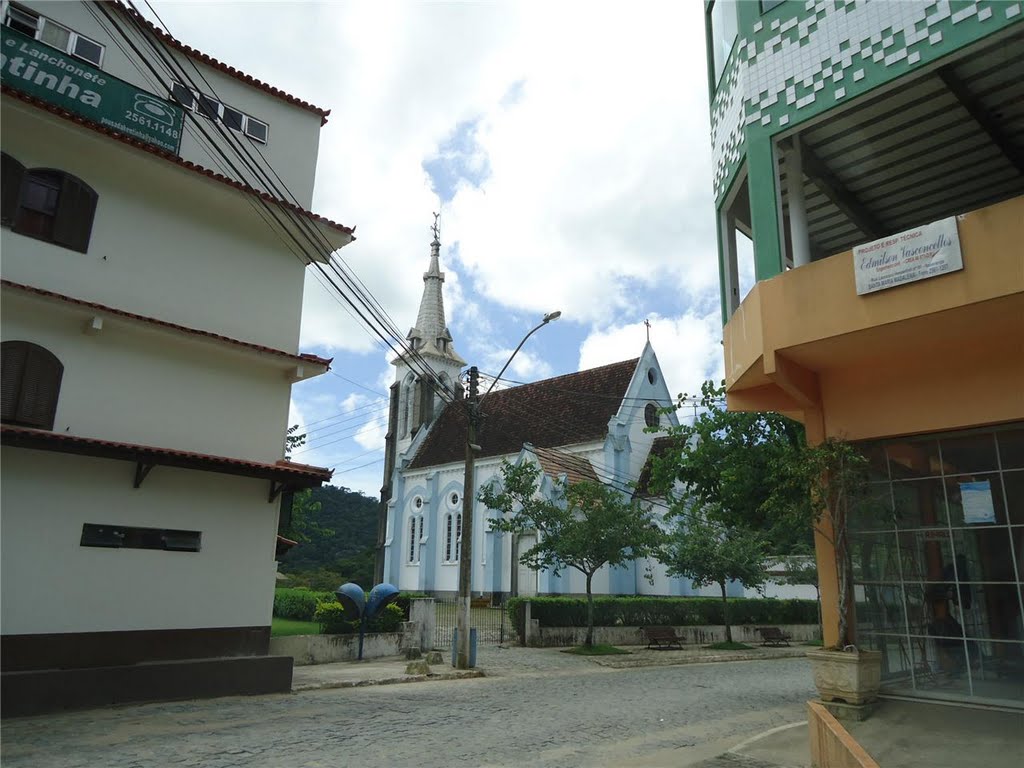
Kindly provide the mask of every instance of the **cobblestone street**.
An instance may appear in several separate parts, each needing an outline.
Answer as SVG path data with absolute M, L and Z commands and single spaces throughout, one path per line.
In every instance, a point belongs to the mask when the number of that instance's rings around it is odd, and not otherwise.
M 303 692 L 299 694 L 148 705 L 7 721 L 2 727 L 2 757 L 5 768 L 46 766 L 50 768 L 156 766 L 332 766 L 520 766 L 689 765 L 714 757 L 747 738 L 772 727 L 805 719 L 804 704 L 813 694 L 807 661 L 796 659 L 622 669 L 611 669 L 552 650 L 488 649 L 480 655 L 487 678 Z

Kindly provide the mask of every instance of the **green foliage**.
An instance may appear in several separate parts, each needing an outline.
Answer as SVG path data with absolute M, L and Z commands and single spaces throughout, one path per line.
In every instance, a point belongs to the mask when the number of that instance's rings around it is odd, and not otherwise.
M 306 443 L 307 433 L 295 434 L 300 426 L 296 424 L 287 429 L 285 439 L 285 447 L 284 454 L 286 459 L 290 459 L 292 451 L 302 446 Z
M 710 512 L 713 519 L 729 526 L 759 531 L 767 543 L 767 553 L 778 555 L 788 554 L 801 545 L 811 545 L 811 529 L 804 513 L 807 502 L 806 486 L 789 475 L 788 468 L 798 462 L 804 443 L 803 426 L 777 413 L 752 413 L 726 410 L 724 382 L 719 387 L 707 380 L 702 386 L 699 403 L 702 410 L 691 423 L 668 428 L 665 433 L 677 450 L 666 451 L 652 460 L 651 490 L 669 500 L 675 515 L 685 516 L 690 509 Z M 690 395 L 681 395 L 678 407 L 691 400 Z
M 335 599 L 333 592 L 318 592 L 299 587 L 297 588 L 275 588 L 273 615 L 281 618 L 302 621 L 313 621 L 318 603 Z
M 319 626 L 316 622 L 310 621 L 301 621 L 281 618 L 276 616 L 272 618 L 271 631 L 271 636 L 275 637 L 296 635 L 319 634 Z
M 325 486 L 310 490 L 307 502 L 301 500 L 302 494 L 296 494 L 293 509 L 292 533 L 298 525 L 305 538 L 282 559 L 280 570 L 287 574 L 300 574 L 324 569 L 337 574 L 342 578 L 328 588 L 333 589 L 346 581 L 352 581 L 367 589 L 372 588 L 373 571 L 365 569 L 366 551 L 372 552 L 376 546 L 379 506 L 379 500 L 345 488 Z M 299 519 L 296 523 L 296 511 Z
M 720 625 L 724 624 L 723 601 L 714 597 L 651 597 L 610 596 L 594 598 L 594 626 L 683 626 Z M 817 601 L 811 600 L 760 598 L 728 598 L 729 614 L 734 624 L 751 625 L 817 624 Z M 527 598 L 511 598 L 507 604 L 509 617 L 522 635 L 525 602 L 531 602 L 531 616 L 543 627 L 571 626 L 578 627 L 587 626 L 587 601 L 582 598 L 560 597 L 531 597 Z
M 325 602 L 318 603 L 314 615 L 314 620 L 319 623 L 321 634 L 350 634 L 359 632 L 360 621 L 347 621 L 342 605 L 337 602 Z M 394 604 L 388 604 L 379 615 L 371 620 L 367 626 L 367 633 L 392 632 L 399 631 L 405 618 L 401 608 Z
M 607 644 L 595 644 L 590 646 L 577 646 L 561 651 L 564 653 L 587 656 L 620 655 L 630 655 L 632 652 Z
M 617 490 L 600 483 L 585 481 L 572 484 L 560 483 L 552 499 L 538 496 L 540 468 L 531 462 L 515 465 L 503 460 L 500 485 L 491 484 L 482 489 L 478 497 L 487 507 L 501 514 L 492 524 L 495 529 L 518 534 L 528 531 L 537 531 L 541 534 L 536 544 L 520 556 L 520 562 L 535 570 L 550 568 L 557 575 L 562 568 L 571 567 L 585 575 L 588 605 L 592 607 L 591 577 L 604 565 L 617 566 L 654 553 L 662 542 L 662 534 L 648 507 L 636 500 L 627 499 Z M 593 645 L 593 625 L 589 623 L 585 645 Z

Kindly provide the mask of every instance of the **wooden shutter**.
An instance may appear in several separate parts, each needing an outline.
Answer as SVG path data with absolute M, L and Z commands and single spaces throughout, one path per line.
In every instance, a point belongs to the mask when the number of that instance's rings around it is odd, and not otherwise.
M 81 180 L 69 174 L 64 174 L 61 181 L 61 189 L 58 201 L 53 233 L 53 241 L 68 248 L 85 253 L 88 248 L 98 196 L 96 192 Z
M 2 405 L 2 414 L 0 418 L 3 422 L 14 422 L 16 417 L 22 378 L 24 371 L 28 348 L 27 342 L 21 341 L 7 341 L 0 344 L 0 378 L 2 382 L 0 397 Z
M 14 218 L 18 208 L 21 184 L 26 168 L 19 162 L 7 153 L 0 153 L 0 195 L 0 224 L 9 227 L 13 225 Z
M 3 342 L 2 369 L 2 401 L 3 421 L 48 430 L 53 428 L 63 371 L 63 366 L 55 356 L 43 347 L 23 341 Z

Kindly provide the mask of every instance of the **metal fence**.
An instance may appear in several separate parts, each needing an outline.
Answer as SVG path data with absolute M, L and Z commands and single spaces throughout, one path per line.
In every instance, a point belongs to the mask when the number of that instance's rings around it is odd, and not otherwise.
M 477 643 L 502 645 L 514 642 L 515 638 L 511 623 L 506 613 L 504 605 L 492 606 L 475 606 L 471 606 L 471 627 L 477 630 Z M 457 625 L 457 600 L 453 598 L 436 598 L 434 604 L 435 608 L 436 624 L 434 643 L 435 649 L 451 649 L 453 632 Z

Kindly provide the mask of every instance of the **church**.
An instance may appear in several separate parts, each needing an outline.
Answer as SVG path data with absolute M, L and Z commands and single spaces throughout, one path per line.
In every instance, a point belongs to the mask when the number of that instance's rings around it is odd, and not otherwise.
M 676 425 L 675 415 L 660 413 L 672 400 L 655 353 L 648 341 L 637 358 L 486 393 L 479 403 L 481 418 L 473 489 L 464 488 L 464 458 L 468 421 L 460 376 L 467 363 L 457 352 L 445 319 L 439 237 L 435 228 L 416 325 L 407 334 L 407 352 L 394 359 L 395 377 L 391 392 L 378 544 L 378 579 L 398 586 L 400 590 L 447 597 L 457 593 L 464 493 L 475 494 L 500 474 L 501 461 L 537 463 L 542 470 L 541 492 L 551 494 L 559 481 L 596 480 L 629 492 L 640 477 L 657 436 L 645 430 L 667 420 Z M 472 596 L 581 594 L 585 591 L 584 576 L 571 569 L 534 571 L 516 562 L 513 552 L 525 552 L 536 542 L 533 535 L 512 536 L 492 529 L 489 521 L 495 513 L 476 501 L 473 510 Z M 668 578 L 659 564 L 637 561 L 625 567 L 602 569 L 593 579 L 594 594 L 693 594 L 688 580 Z M 644 576 L 653 565 L 654 585 Z

